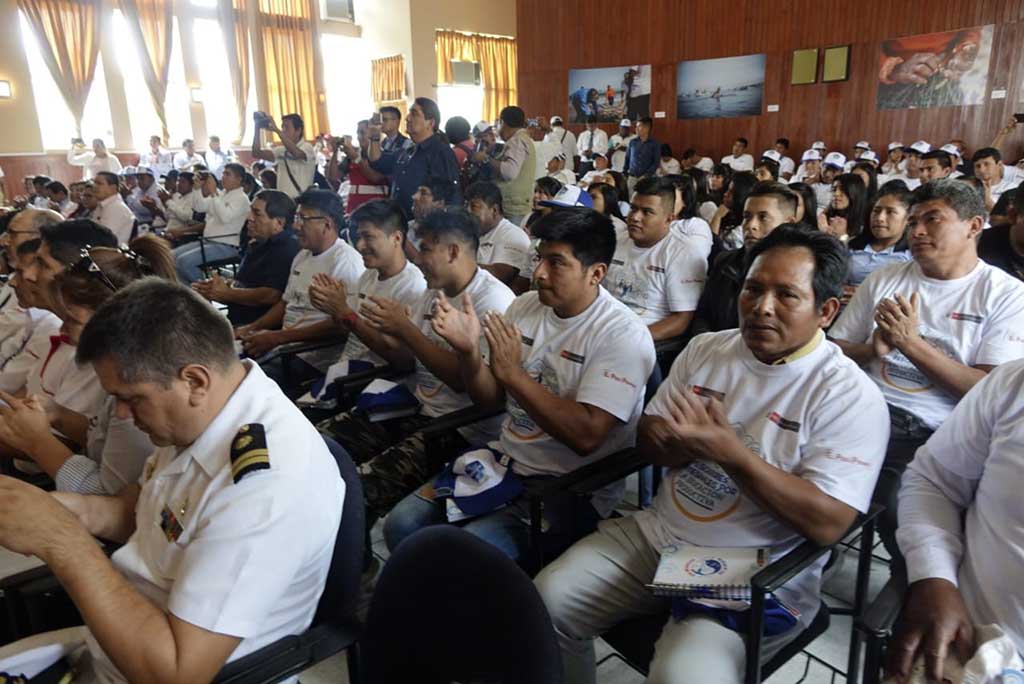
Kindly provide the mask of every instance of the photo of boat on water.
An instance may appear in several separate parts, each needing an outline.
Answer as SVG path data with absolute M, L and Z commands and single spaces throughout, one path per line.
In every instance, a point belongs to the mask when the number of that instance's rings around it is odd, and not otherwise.
M 724 118 L 761 115 L 762 109 L 766 54 L 757 54 L 734 57 L 680 62 L 677 66 L 677 119 Z

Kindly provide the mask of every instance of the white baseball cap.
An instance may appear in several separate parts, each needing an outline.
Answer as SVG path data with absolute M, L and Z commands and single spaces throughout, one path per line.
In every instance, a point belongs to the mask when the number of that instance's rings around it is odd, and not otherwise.
M 593 200 L 587 191 L 577 186 L 570 185 L 566 185 L 550 200 L 543 200 L 538 203 L 541 205 L 555 207 L 582 207 L 593 208 Z
M 781 163 L 781 155 L 775 149 L 770 149 L 763 152 L 761 156 L 762 159 L 769 159 L 777 163 Z
M 812 149 L 819 150 L 827 150 L 827 146 L 824 142 L 819 140 L 820 141 L 814 141 L 812 145 Z
M 871 146 L 869 142 L 862 140 L 857 142 L 853 147 L 866 150 L 871 150 Z
M 941 146 L 940 150 L 957 157 L 962 157 L 959 148 L 955 145 L 948 143 Z
M 554 126 L 555 125 L 562 125 L 563 121 L 562 117 L 555 115 L 557 116 L 552 116 L 550 119 L 550 125 Z
M 620 127 L 626 127 L 628 128 L 632 126 L 632 124 L 631 120 L 627 118 L 623 118 L 620 122 Z
M 833 151 L 827 154 L 824 160 L 824 164 L 827 166 L 831 166 L 842 169 L 845 166 L 847 159 L 842 153 Z
M 918 140 L 913 143 L 909 146 L 909 149 L 916 152 L 920 154 L 925 154 L 931 151 L 931 145 L 926 141 L 922 140 Z
M 876 164 L 880 162 L 878 155 L 874 151 L 870 150 L 866 150 L 859 155 L 858 154 L 858 159 L 872 162 Z
M 892 141 L 888 146 L 888 151 L 890 152 L 896 149 L 903 149 L 904 147 L 903 143 L 898 141 Z
M 135 167 L 134 171 L 134 175 L 149 175 L 155 178 L 157 175 L 151 167 L 145 166 L 139 166 Z
M 814 161 L 821 161 L 821 156 L 818 150 L 814 149 L 809 149 L 804 152 L 801 158 L 801 162 Z

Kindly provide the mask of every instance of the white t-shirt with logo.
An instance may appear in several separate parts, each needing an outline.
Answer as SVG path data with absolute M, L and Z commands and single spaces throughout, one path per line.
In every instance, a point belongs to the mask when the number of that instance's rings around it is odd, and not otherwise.
M 468 394 L 456 392 L 438 378 L 417 357 L 415 369 L 415 395 L 420 402 L 422 416 L 437 417 L 470 406 L 472 401 Z M 482 319 L 487 312 L 505 313 L 515 296 L 510 288 L 484 269 L 478 268 L 474 277 L 463 291 L 448 301 L 457 309 L 461 311 L 464 295 L 469 292 L 476 313 Z M 428 289 L 412 309 L 412 320 L 426 337 L 446 350 L 452 349 L 448 342 L 433 330 L 432 321 L 435 300 L 439 290 Z M 485 443 L 497 435 L 497 421 L 487 421 L 478 425 L 459 429 L 469 442 Z M 485 362 L 489 355 L 486 340 L 481 333 L 480 343 Z
M 736 329 L 696 336 L 673 364 L 668 376 L 644 412 L 649 416 L 669 416 L 670 392 L 691 392 L 720 400 L 732 428 L 748 448 L 772 466 L 811 482 L 824 493 L 861 512 L 867 511 L 887 446 L 889 417 L 882 395 L 854 362 L 843 355 L 838 346 L 822 338 L 812 351 L 787 363 L 772 366 L 756 360 Z M 648 541 L 657 548 L 680 543 L 710 547 L 768 547 L 774 560 L 803 541 L 794 529 L 765 509 L 739 487 L 721 466 L 711 461 L 695 460 L 683 467 L 671 468 L 660 485 L 653 507 L 636 514 L 636 520 Z M 806 627 L 817 611 L 822 559 L 775 592 L 779 599 L 802 614 L 800 620 Z
M 477 253 L 477 261 L 478 265 L 504 264 L 516 268 L 521 272 L 526 269 L 526 262 L 528 258 L 530 243 L 530 238 L 524 230 L 503 217 L 499 224 L 488 233 L 480 235 L 480 242 Z
M 618 232 L 616 250 L 603 283 L 611 294 L 637 314 L 645 325 L 656 323 L 677 312 L 695 311 L 702 292 L 707 270 L 706 257 L 692 247 L 671 228 L 666 236 L 652 247 L 644 248 L 636 246 L 626 231 Z
M 696 216 L 691 218 L 681 219 L 672 222 L 670 228 L 686 241 L 706 260 L 710 254 L 713 244 L 712 232 L 708 223 L 704 218 Z
M 419 301 L 426 289 L 426 282 L 419 268 L 408 261 L 403 270 L 387 279 L 381 281 L 378 269 L 366 269 L 360 277 L 356 289 L 348 291 L 348 306 L 357 313 L 370 296 L 395 300 L 411 308 Z M 341 361 L 355 360 L 369 362 L 376 366 L 385 365 L 386 361 L 368 347 L 355 333 L 349 334 L 341 356 Z
M 361 255 L 350 245 L 339 238 L 330 248 L 316 255 L 307 249 L 300 250 L 293 259 L 290 275 L 282 298 L 286 306 L 282 328 L 287 329 L 299 326 L 306 326 L 328 319 L 329 315 L 314 307 L 310 301 L 308 291 L 314 276 L 320 272 L 343 282 L 350 292 L 357 291 L 359 280 L 365 270 Z
M 636 426 L 642 411 L 645 387 L 655 362 L 654 344 L 649 331 L 637 316 L 601 287 L 597 297 L 585 311 L 571 318 L 559 318 L 552 308 L 541 303 L 537 292 L 528 292 L 517 298 L 505 315 L 522 333 L 523 369 L 555 395 L 599 408 L 611 414 L 618 420 L 601 446 L 585 458 L 543 431 L 513 397 L 507 396 L 507 414 L 499 439 L 492 447 L 512 457 L 515 472 L 524 475 L 556 475 L 570 472 L 603 457 L 634 445 Z M 616 501 L 608 501 L 598 511 L 604 515 L 609 513 Z
M 277 189 L 285 193 L 293 199 L 309 188 L 313 183 L 317 167 L 316 154 L 311 144 L 305 141 L 300 141 L 297 147 L 306 154 L 304 160 L 295 158 L 289 153 L 284 145 L 276 146 L 271 150 L 274 155 L 276 164 L 275 169 L 277 177 Z M 293 176 L 295 182 L 291 181 Z
M 832 338 L 860 344 L 870 343 L 875 329 L 874 314 L 877 304 L 884 298 L 894 299 L 898 293 L 908 299 L 915 291 L 919 296 L 919 332 L 925 340 L 951 358 L 967 366 L 998 365 L 1024 356 L 1024 284 L 999 269 L 980 260 L 968 275 L 952 280 L 936 280 L 925 276 L 916 261 L 883 267 L 873 272 L 864 280 L 830 332 Z M 957 399 L 939 387 L 898 350 L 894 350 L 881 359 L 874 359 L 866 369 L 881 389 L 888 403 L 912 413 L 934 430 L 943 422 L 957 403 Z

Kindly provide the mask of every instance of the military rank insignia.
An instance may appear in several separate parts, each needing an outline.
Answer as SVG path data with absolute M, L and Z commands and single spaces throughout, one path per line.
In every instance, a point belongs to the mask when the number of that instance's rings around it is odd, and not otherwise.
M 247 475 L 257 470 L 270 469 L 270 462 L 264 426 L 258 423 L 242 425 L 232 442 L 230 451 L 231 469 L 233 481 L 236 484 Z

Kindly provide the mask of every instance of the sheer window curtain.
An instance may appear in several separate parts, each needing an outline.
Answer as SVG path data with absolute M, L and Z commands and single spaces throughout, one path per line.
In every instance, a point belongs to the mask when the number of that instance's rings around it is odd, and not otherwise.
M 99 0 L 19 0 L 18 4 L 28 21 L 38 41 L 43 58 L 74 119 L 77 136 L 81 137 L 81 125 L 89 92 L 95 73 L 99 52 Z
M 406 92 L 406 87 L 404 58 L 401 54 L 383 58 L 371 60 L 371 78 L 372 96 L 377 107 L 400 100 L 404 100 Z
M 517 103 L 517 53 L 515 40 L 511 38 L 438 30 L 436 35 L 437 83 L 452 84 L 451 60 L 480 62 L 483 94 L 483 119 L 495 121 L 504 107 Z
M 225 45 L 229 72 L 231 76 L 232 90 L 237 109 L 237 132 L 233 140 L 233 144 L 240 144 L 248 123 L 246 116 L 250 83 L 250 41 L 249 32 L 250 20 L 249 9 L 251 0 L 218 0 L 218 16 Z
M 141 46 L 140 60 L 144 79 L 162 128 L 162 138 L 169 141 L 170 136 L 168 128 L 165 106 L 172 45 L 172 33 L 173 23 L 172 4 L 170 0 L 120 0 L 120 5 L 130 30 L 134 32 L 137 44 Z

